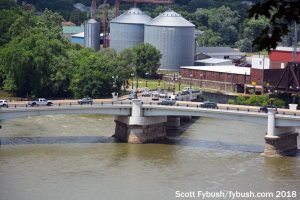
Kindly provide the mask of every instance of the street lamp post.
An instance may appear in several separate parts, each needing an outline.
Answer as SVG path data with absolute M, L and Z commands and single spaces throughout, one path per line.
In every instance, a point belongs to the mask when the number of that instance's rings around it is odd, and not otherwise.
M 193 75 L 191 73 L 190 77 L 191 77 L 190 87 L 191 89 L 192 81 L 192 77 Z
M 138 90 L 138 76 L 136 74 L 137 79 L 136 90 Z
M 147 77 L 149 73 L 147 73 L 149 72 L 145 73 L 146 77 L 146 89 L 145 87 L 146 91 L 148 91 L 147 83 L 148 81 L 147 82 Z
M 180 84 L 181 76 L 181 75 L 178 76 L 179 80 L 179 91 L 180 93 L 180 88 L 181 82 Z
M 225 92 L 226 94 L 226 89 L 227 77 L 227 73 L 232 71 L 226 71 L 225 82 Z
M 201 79 L 200 90 L 200 94 L 202 94 L 202 74 L 203 76 L 202 72 L 200 75 Z
M 133 81 L 134 73 L 131 74 L 132 78 L 132 91 L 133 89 Z
M 114 89 L 114 93 L 115 93 L 116 83 L 116 78 L 117 80 L 118 76 L 112 76 L 112 77 L 114 80 L 114 84 L 113 85 Z

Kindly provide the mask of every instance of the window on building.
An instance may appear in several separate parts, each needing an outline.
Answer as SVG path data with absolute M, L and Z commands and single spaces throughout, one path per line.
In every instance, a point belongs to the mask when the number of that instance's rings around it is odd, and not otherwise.
M 257 83 L 260 84 L 260 79 L 259 77 Z
M 236 75 L 236 79 L 238 79 L 238 75 Z
M 211 75 L 214 76 L 214 72 L 212 72 Z
M 279 73 L 277 70 L 277 75 L 278 77 Z
M 268 83 L 270 84 L 270 79 L 268 79 L 267 82 Z
M 273 71 L 273 76 L 275 76 L 275 71 Z
M 275 84 L 275 79 L 273 77 L 273 84 Z
M 264 72 L 264 75 L 267 76 L 267 72 Z
M 260 61 L 260 65 L 262 65 L 262 61 Z
M 187 73 L 187 70 L 184 70 L 184 73 Z
M 222 77 L 222 73 L 219 73 L 219 77 Z
M 204 76 L 206 76 L 206 72 L 204 72 Z
M 229 56 L 224 56 L 224 59 L 229 59 Z
M 196 71 L 197 76 L 198 74 L 198 72 L 200 71 Z
M 228 80 L 230 78 L 230 74 L 228 74 L 227 76 Z

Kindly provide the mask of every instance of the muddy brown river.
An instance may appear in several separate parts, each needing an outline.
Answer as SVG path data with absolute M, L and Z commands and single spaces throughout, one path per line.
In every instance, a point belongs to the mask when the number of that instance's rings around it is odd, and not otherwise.
M 113 137 L 115 125 L 113 115 L 52 115 L 5 120 L 1 122 L 0 136 L 2 145 L 0 147 L 0 200 L 7 200 L 84 200 L 115 200 L 122 199 L 126 200 L 181 199 L 203 199 L 200 191 L 231 195 L 224 198 L 213 196 L 204 199 L 275 199 L 276 195 L 281 199 L 300 199 L 300 152 L 293 157 L 275 158 L 266 158 L 260 156 L 264 149 L 264 137 L 267 127 L 260 125 L 243 122 L 212 118 L 202 118 L 183 123 L 182 130 L 171 130 L 167 132 L 169 140 L 146 144 L 129 144 L 117 141 Z M 272 193 L 274 197 L 248 198 L 236 197 L 232 198 L 234 192 L 259 194 Z M 300 144 L 298 136 L 298 149 Z M 296 131 L 300 132 L 299 126 Z

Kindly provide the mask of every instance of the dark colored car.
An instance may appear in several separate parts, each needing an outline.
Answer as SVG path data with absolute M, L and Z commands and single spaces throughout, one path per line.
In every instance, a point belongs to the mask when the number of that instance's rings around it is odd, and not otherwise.
M 169 98 L 164 99 L 161 103 L 161 105 L 174 105 L 176 103 L 175 99 Z
M 272 105 L 268 105 L 263 107 L 262 108 L 261 106 L 260 111 L 267 112 L 268 112 L 268 108 L 275 108 L 277 112 L 277 107 Z
M 214 91 L 213 93 L 220 94 L 224 94 L 222 92 L 218 91 Z
M 217 107 L 217 103 L 213 102 L 207 102 L 200 104 L 200 107 L 203 108 L 216 108 Z
M 262 91 L 253 91 L 252 94 L 259 95 L 263 94 L 260 92 Z
M 134 93 L 130 93 L 129 96 L 129 100 L 131 100 L 135 98 L 136 96 L 136 94 Z

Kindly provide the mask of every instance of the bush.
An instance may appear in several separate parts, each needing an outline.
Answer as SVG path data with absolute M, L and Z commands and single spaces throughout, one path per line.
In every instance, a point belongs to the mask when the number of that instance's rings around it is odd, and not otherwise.
M 277 106 L 279 108 L 285 108 L 285 101 L 284 101 L 281 99 L 276 99 L 273 101 L 273 105 Z
M 236 102 L 238 104 L 244 104 L 245 100 L 244 96 L 241 94 L 237 97 Z
M 250 102 L 250 104 L 257 105 L 259 105 L 259 99 L 255 94 L 251 94 L 253 95 L 248 99 L 250 100 L 246 100 Z
M 233 99 L 229 99 L 227 103 L 230 104 L 235 104 L 235 101 Z

